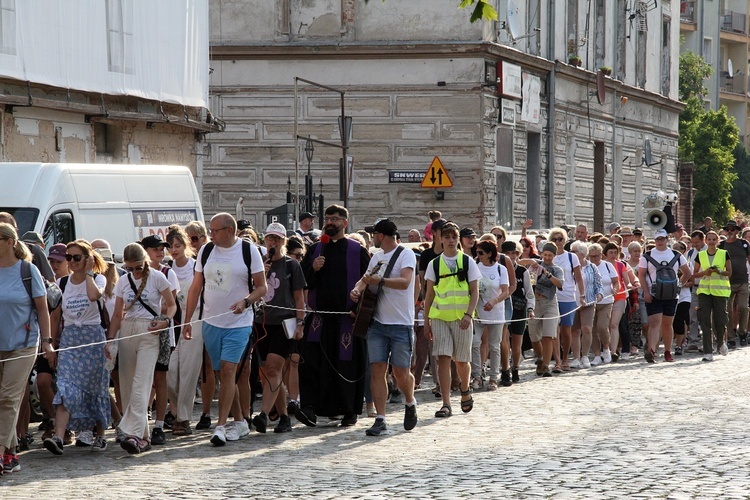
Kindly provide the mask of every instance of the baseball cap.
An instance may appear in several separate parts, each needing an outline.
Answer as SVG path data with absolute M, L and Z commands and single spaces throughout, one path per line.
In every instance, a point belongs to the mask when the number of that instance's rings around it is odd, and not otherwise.
M 642 229 L 641 229 L 637 227 L 633 230 L 633 235 L 636 236 L 640 236 L 643 234 Z
M 507 240 L 502 243 L 501 248 L 501 252 L 506 253 L 512 251 L 518 251 L 517 243 L 515 241 Z
M 298 221 L 300 222 L 306 219 L 310 218 L 314 218 L 314 216 L 312 213 L 305 211 L 307 212 L 301 212 L 299 215 Z
M 160 235 L 154 234 L 155 235 L 150 235 L 144 238 L 140 242 L 141 246 L 147 249 L 150 248 L 157 248 L 161 247 L 170 248 L 170 244 L 169 244 L 162 239 Z
M 386 218 L 387 219 L 380 219 L 371 226 L 367 226 L 363 229 L 367 232 L 372 234 L 376 232 L 388 236 L 395 236 L 397 233 L 397 228 L 394 222 Z
M 66 245 L 62 243 L 58 243 L 51 246 L 49 250 L 48 260 L 49 259 L 60 261 L 65 261 L 66 249 Z
M 668 234 L 666 230 L 662 228 L 655 231 L 654 235 L 654 239 L 665 238 L 669 237 L 668 236 Z
M 432 224 L 432 228 L 431 226 L 432 231 L 441 230 L 442 230 L 443 226 L 447 223 L 447 219 L 442 218 L 435 220 Z
M 627 226 L 626 226 L 619 228 L 618 234 L 622 235 L 620 236 L 632 235 L 634 234 L 631 228 Z
M 680 223 L 676 223 L 675 226 L 675 230 L 684 230 L 684 226 Z
M 103 260 L 108 263 L 114 263 L 113 254 L 111 250 L 112 249 L 104 248 L 97 248 L 93 250 L 100 254 Z
M 730 228 L 735 229 L 739 229 L 739 226 L 735 220 L 731 220 L 727 222 L 724 228 L 725 230 L 729 230 Z
M 620 224 L 616 222 L 613 222 L 609 224 L 607 228 L 610 231 L 612 231 L 616 229 L 620 228 Z
M 277 236 L 281 238 L 286 238 L 286 228 L 282 224 L 278 223 L 272 223 L 266 228 L 265 235 L 273 235 Z
M 27 231 L 21 236 L 20 240 L 24 242 L 33 244 L 42 245 L 44 244 L 43 240 L 41 236 L 38 232 L 32 231 Z
M 461 229 L 459 233 L 459 237 L 476 237 L 476 233 L 475 232 L 472 228 L 466 227 Z
M 240 231 L 248 228 L 252 228 L 252 225 L 250 221 L 245 219 L 241 219 L 237 221 L 237 229 Z

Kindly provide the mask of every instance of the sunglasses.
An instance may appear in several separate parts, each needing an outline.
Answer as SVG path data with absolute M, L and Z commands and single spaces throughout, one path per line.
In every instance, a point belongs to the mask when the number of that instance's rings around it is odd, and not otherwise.
M 197 242 L 203 237 L 201 236 L 190 236 L 191 243 L 192 242 Z
M 564 238 L 560 237 L 555 237 L 557 238 L 551 238 L 551 241 L 555 242 L 559 242 L 564 241 Z
M 75 262 L 79 262 L 86 257 L 83 256 L 85 255 L 79 254 L 74 255 L 68 254 L 66 254 L 65 257 L 68 262 L 74 261 Z
M 132 267 L 127 266 L 123 266 L 123 269 L 128 272 L 141 271 L 144 269 L 144 266 L 142 265 L 138 266 Z

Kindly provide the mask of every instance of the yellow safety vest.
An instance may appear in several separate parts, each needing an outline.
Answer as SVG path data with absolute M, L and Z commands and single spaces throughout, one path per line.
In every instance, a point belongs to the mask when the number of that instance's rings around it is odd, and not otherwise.
M 721 297 L 730 297 L 731 293 L 731 289 L 729 277 L 716 274 L 701 276 L 699 284 L 697 294 L 703 294 Z M 721 271 L 726 271 L 727 251 L 718 248 L 713 258 L 713 263 L 709 262 L 708 254 L 707 250 L 699 252 L 698 257 L 702 272 L 706 270 L 713 265 Z
M 438 319 L 449 322 L 462 319 L 468 308 L 470 303 L 470 289 L 468 279 L 460 281 L 458 275 L 446 276 L 452 274 L 442 255 L 438 257 L 439 261 L 438 271 L 440 276 L 437 286 L 433 286 L 434 294 L 434 298 L 428 316 L 431 319 Z M 457 257 L 457 271 L 462 271 L 463 253 L 459 251 Z

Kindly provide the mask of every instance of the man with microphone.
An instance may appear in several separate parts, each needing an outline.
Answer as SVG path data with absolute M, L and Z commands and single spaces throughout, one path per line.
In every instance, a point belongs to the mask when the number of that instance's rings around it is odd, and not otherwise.
M 348 223 L 348 209 L 338 205 L 331 205 L 325 209 L 324 232 L 319 241 L 310 248 L 302 262 L 302 266 L 308 286 L 308 306 L 311 311 L 306 320 L 304 339 L 300 344 L 300 353 L 305 362 L 299 365 L 300 391 L 300 407 L 294 416 L 307 426 L 316 426 L 318 415 L 332 417 L 343 416 L 341 426 L 354 425 L 362 411 L 367 357 L 365 341 L 352 335 L 354 319 L 348 314 L 340 314 L 354 310 L 355 304 L 348 294 L 368 268 L 369 254 L 357 241 L 346 238 L 345 233 Z

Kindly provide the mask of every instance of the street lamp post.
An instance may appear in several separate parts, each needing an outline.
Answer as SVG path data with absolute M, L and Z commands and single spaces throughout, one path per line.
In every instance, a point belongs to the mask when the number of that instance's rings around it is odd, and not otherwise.
M 307 173 L 305 177 L 305 187 L 306 207 L 306 211 L 312 212 L 313 204 L 313 192 L 311 170 L 311 162 L 314 152 L 314 145 L 312 140 L 308 139 L 306 142 L 304 149 L 308 163 Z

